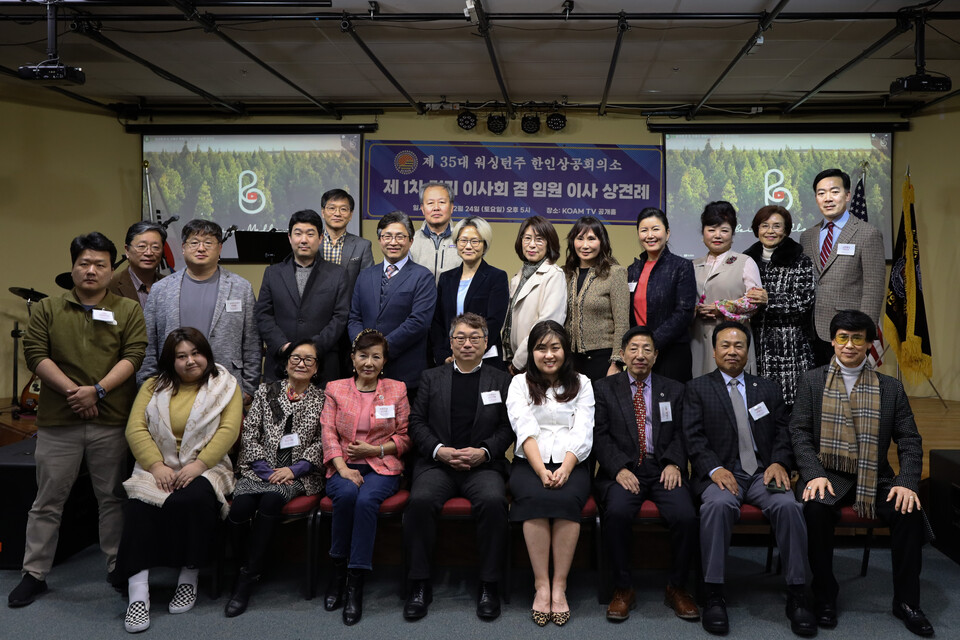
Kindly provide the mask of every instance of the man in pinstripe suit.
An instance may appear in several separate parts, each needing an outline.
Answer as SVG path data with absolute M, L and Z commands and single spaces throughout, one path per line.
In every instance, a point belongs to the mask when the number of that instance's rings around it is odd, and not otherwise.
M 805 593 L 807 538 L 802 509 L 790 489 L 789 470 L 794 466 L 786 410 L 779 387 L 775 382 L 744 373 L 751 334 L 742 323 L 727 321 L 717 325 L 712 336 L 717 369 L 687 383 L 684 393 L 682 418 L 683 430 L 692 467 L 691 482 L 693 492 L 701 496 L 700 537 L 705 586 L 707 599 L 701 614 L 702 627 L 711 633 L 726 634 L 729 627 L 723 592 L 726 558 L 732 531 L 744 502 L 760 508 L 771 523 L 783 561 L 785 580 L 789 589 L 786 612 L 794 633 L 808 637 L 817 634 L 816 620 L 808 605 Z
M 919 582 L 926 525 L 917 493 L 922 469 L 922 442 L 902 384 L 894 378 L 873 372 L 866 362 L 866 355 L 875 337 L 875 321 L 861 311 L 849 310 L 836 313 L 830 325 L 835 358 L 830 364 L 807 372 L 800 381 L 790 429 L 802 482 L 807 484 L 801 491 L 809 538 L 809 555 L 819 626 L 831 628 L 837 625 L 836 603 L 839 587 L 832 570 L 834 527 L 839 517 L 839 506 L 853 504 L 860 515 L 877 517 L 890 527 L 894 586 L 893 612 L 911 632 L 923 636 L 933 635 L 934 630 L 919 606 Z M 835 423 L 844 421 L 852 425 L 856 442 L 851 447 L 858 454 L 846 469 L 831 452 L 837 449 Z M 842 420 L 831 420 L 829 390 L 832 386 L 847 396 L 842 405 Z M 866 414 L 860 411 L 863 388 L 874 387 L 879 398 L 878 409 Z M 891 439 L 896 443 L 900 469 L 897 476 L 887 460 Z

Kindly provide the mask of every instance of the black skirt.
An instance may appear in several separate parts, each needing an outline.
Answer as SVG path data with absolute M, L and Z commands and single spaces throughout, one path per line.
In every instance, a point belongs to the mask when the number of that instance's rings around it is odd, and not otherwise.
M 559 489 L 547 489 L 525 458 L 516 456 L 512 463 L 509 482 L 512 499 L 510 510 L 510 520 L 516 522 L 544 518 L 557 518 L 580 522 L 581 512 L 589 496 L 590 488 L 590 475 L 585 464 L 576 465 L 566 483 Z M 549 463 L 545 465 L 548 470 L 553 471 L 560 467 L 560 463 Z

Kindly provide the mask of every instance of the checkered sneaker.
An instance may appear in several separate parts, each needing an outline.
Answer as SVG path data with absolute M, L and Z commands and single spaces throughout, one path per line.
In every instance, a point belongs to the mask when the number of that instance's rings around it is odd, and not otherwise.
M 185 613 L 194 607 L 197 597 L 195 586 L 188 584 L 179 584 L 169 605 L 168 609 L 171 614 Z
M 127 632 L 132 633 L 136 633 L 144 631 L 148 629 L 150 625 L 149 609 L 144 601 L 137 601 L 129 604 L 124 620 L 124 627 Z

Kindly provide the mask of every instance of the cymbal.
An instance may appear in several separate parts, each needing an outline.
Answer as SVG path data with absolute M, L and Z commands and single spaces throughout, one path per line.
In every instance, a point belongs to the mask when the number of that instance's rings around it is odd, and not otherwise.
M 14 287 L 10 287 L 9 292 L 30 302 L 37 302 L 47 297 L 47 294 L 37 291 L 32 288 Z

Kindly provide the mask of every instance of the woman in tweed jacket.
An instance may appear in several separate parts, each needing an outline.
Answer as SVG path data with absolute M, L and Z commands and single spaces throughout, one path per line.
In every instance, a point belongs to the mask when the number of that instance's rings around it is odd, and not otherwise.
M 793 225 L 791 215 L 785 208 L 778 206 L 765 206 L 758 211 L 752 224 L 753 233 L 760 240 L 743 253 L 753 258 L 760 271 L 764 292 L 756 297 L 761 304 L 751 323 L 756 349 L 758 375 L 780 383 L 785 404 L 792 408 L 795 399 L 798 380 L 803 373 L 814 366 L 813 351 L 808 333 L 815 296 L 815 280 L 811 258 L 803 253 L 801 245 L 788 237 Z
M 246 610 L 251 592 L 263 568 L 263 561 L 276 523 L 282 516 L 282 510 L 289 501 L 298 496 L 316 494 L 323 488 L 320 415 L 324 402 L 324 393 L 318 386 L 318 354 L 312 339 L 306 338 L 290 344 L 282 353 L 277 375 L 281 380 L 260 385 L 243 425 L 239 463 L 240 478 L 237 484 L 228 520 L 233 524 L 249 526 L 250 532 L 245 551 L 240 554 L 245 560 L 240 570 L 236 587 L 225 607 L 225 616 L 230 617 L 238 616 Z
M 571 339 L 572 353 L 576 370 L 594 381 L 620 372 L 619 346 L 621 338 L 628 328 L 629 310 L 629 297 L 626 268 L 619 265 L 613 256 L 607 232 L 602 222 L 594 217 L 587 216 L 579 219 L 567 235 L 567 255 L 564 271 L 567 282 L 567 314 L 565 327 Z

